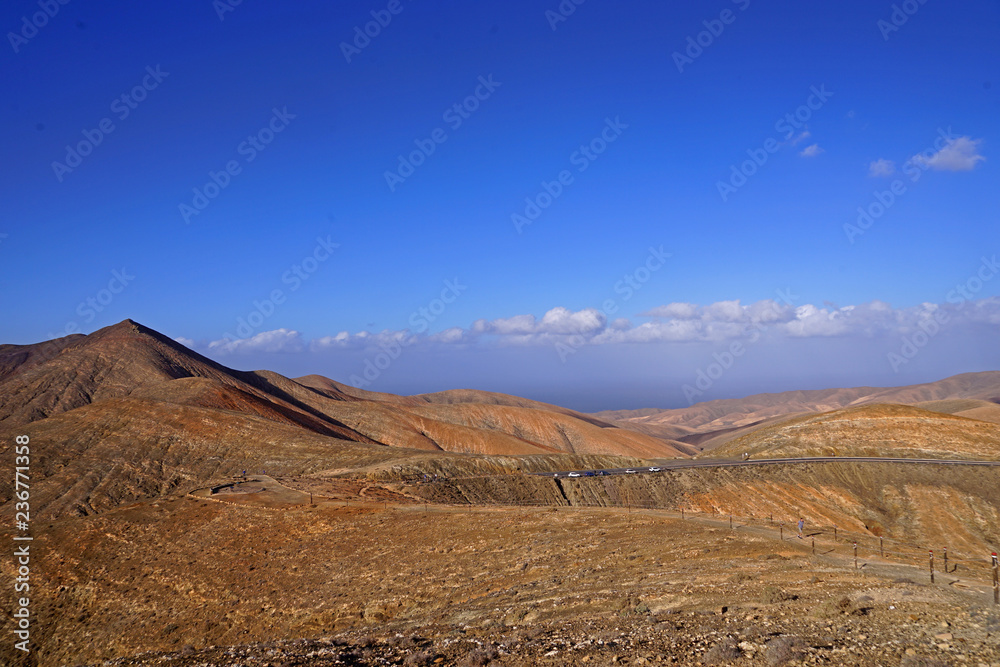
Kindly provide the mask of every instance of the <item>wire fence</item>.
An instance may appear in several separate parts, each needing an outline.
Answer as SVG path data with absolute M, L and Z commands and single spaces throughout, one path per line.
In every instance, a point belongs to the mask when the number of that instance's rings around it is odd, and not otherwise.
M 1000 587 L 997 582 L 997 556 L 995 552 L 985 557 L 959 553 L 944 546 L 939 553 L 933 549 L 907 541 L 848 530 L 833 526 L 808 524 L 803 526 L 803 540 L 810 539 L 812 552 L 816 554 L 816 538 L 821 540 L 822 555 L 827 555 L 842 545 L 848 545 L 847 556 L 853 556 L 857 568 L 859 558 L 878 558 L 926 568 L 928 578 L 934 583 L 936 574 L 961 572 L 962 577 L 993 583 L 995 604 L 1000 604 Z M 424 507 L 461 508 L 486 507 L 500 508 L 513 507 L 552 508 L 563 510 L 588 509 L 618 509 L 669 512 L 682 520 L 697 519 L 715 522 L 728 522 L 732 530 L 747 527 L 771 529 L 781 541 L 798 539 L 797 519 L 752 516 L 704 511 L 688 507 L 651 502 L 605 503 L 576 502 L 565 504 L 537 501 L 515 501 L 443 503 L 427 499 Z M 825 549 L 822 542 L 834 544 L 833 549 Z
M 816 554 L 816 538 L 834 544 L 834 549 L 824 550 L 822 556 L 831 553 L 841 544 L 850 545 L 855 567 L 858 568 L 858 558 L 879 558 L 885 561 L 913 563 L 918 567 L 926 566 L 930 582 L 935 583 L 935 573 L 954 574 L 960 570 L 965 578 L 992 581 L 994 604 L 1000 605 L 1000 568 L 996 551 L 985 557 L 956 552 L 945 545 L 935 558 L 935 549 L 903 540 L 829 526 L 810 523 L 802 528 L 802 539 L 810 538 L 812 554 Z M 423 505 L 425 512 L 431 507 L 442 509 L 499 508 L 524 507 L 568 510 L 589 509 L 618 509 L 655 511 L 673 514 L 682 520 L 695 519 L 716 522 L 728 520 L 730 530 L 736 530 L 748 526 L 776 531 L 780 540 L 799 538 L 798 520 L 785 517 L 746 515 L 698 510 L 688 505 L 606 498 L 603 502 L 571 501 L 564 496 L 564 503 L 539 500 L 485 499 L 480 501 L 450 502 L 414 495 L 404 496 L 414 505 Z M 306 491 L 298 491 L 309 496 L 309 505 L 313 504 L 316 499 L 327 502 L 343 502 L 345 506 L 381 505 L 385 509 L 390 504 L 399 504 L 397 499 L 363 497 L 351 499 L 326 496 Z M 434 482 L 419 482 L 416 487 L 434 488 Z M 218 500 L 204 495 L 201 499 Z

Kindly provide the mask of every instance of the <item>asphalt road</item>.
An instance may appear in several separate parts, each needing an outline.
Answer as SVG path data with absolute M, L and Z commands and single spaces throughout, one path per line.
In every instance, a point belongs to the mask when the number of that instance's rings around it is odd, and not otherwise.
M 840 463 L 901 463 L 947 465 L 967 465 L 1000 467 L 1000 461 L 960 460 L 863 457 L 808 457 L 804 458 L 781 458 L 741 460 L 733 459 L 682 460 L 666 462 L 659 465 L 629 468 L 565 471 L 561 472 L 533 473 L 532 474 L 549 477 L 592 476 L 604 474 L 609 475 L 632 474 L 654 474 L 659 471 L 701 467 L 730 467 L 784 464 L 819 463 L 835 462 Z M 656 467 L 660 470 L 650 470 Z

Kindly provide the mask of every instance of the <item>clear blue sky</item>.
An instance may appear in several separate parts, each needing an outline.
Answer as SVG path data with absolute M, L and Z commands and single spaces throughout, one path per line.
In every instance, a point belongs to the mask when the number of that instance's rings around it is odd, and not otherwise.
M 32 343 L 74 328 L 88 332 L 130 316 L 232 366 L 363 379 L 365 366 L 398 339 L 408 344 L 365 387 L 411 393 L 463 386 L 509 391 L 583 408 L 686 405 L 685 389 L 736 341 L 748 347 L 697 399 L 811 386 L 906 383 L 999 366 L 1000 284 L 982 264 L 1000 250 L 997 230 L 1000 8 L 990 1 L 904 3 L 914 13 L 893 15 L 893 3 L 619 2 L 586 1 L 564 18 L 557 2 L 265 2 L 54 3 L 47 17 L 37 1 L 11 0 L 0 13 L 2 192 L 6 212 L 0 224 L 0 340 Z M 904 362 L 892 358 L 918 330 L 927 337 Z M 421 146 L 435 148 L 411 172 L 399 162 Z M 547 205 L 529 224 L 526 197 Z M 754 339 L 753 322 L 772 323 Z M 972 279 L 965 296 L 948 295 Z

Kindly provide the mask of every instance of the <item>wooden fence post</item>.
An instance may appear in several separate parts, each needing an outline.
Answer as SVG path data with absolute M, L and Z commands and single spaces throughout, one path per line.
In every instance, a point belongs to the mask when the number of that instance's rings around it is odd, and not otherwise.
M 836 542 L 837 536 L 837 529 L 835 525 L 833 528 L 834 539 Z
M 812 555 L 815 555 L 815 538 L 812 538 Z
M 731 531 L 733 528 L 733 518 L 732 514 L 730 514 L 729 521 Z
M 857 544 L 856 540 L 853 544 L 854 561 L 854 565 L 855 569 L 858 569 L 857 554 Z
M 883 538 L 884 537 L 880 536 L 880 556 L 884 558 L 884 551 Z
M 949 570 L 948 565 L 948 556 L 947 547 L 943 547 L 943 571 L 947 574 Z
M 930 579 L 931 583 L 935 583 L 934 565 L 934 561 L 933 550 L 929 550 L 929 565 Z
M 783 542 L 783 524 L 780 524 L 779 528 L 780 534 L 780 538 Z
M 1000 605 L 1000 579 L 998 579 L 998 556 L 996 552 L 992 552 L 993 591 L 994 595 L 994 605 Z

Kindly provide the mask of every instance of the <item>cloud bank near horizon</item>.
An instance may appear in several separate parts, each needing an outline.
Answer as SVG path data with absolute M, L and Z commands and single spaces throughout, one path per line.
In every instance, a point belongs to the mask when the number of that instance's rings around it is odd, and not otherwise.
M 974 298 L 999 267 L 986 257 L 979 273 L 947 294 L 942 303 L 923 303 L 901 309 L 879 300 L 853 305 L 797 303 L 790 292 L 749 304 L 733 299 L 704 305 L 684 302 L 667 303 L 626 318 L 610 318 L 597 308 L 573 310 L 558 305 L 539 316 L 528 314 L 472 321 L 468 326 L 416 333 L 410 329 L 350 332 L 311 337 L 287 327 L 261 331 L 245 338 L 197 341 L 182 337 L 175 340 L 222 363 L 242 369 L 265 368 L 293 377 L 318 373 L 356 387 L 400 394 L 411 394 L 459 388 L 475 388 L 523 396 L 586 411 L 646 407 L 681 407 L 695 402 L 767 392 L 857 386 L 897 386 L 937 380 L 961 372 L 1000 369 L 1000 349 L 995 343 L 1000 326 L 1000 297 Z
M 610 319 L 598 309 L 586 308 L 575 312 L 558 305 L 537 318 L 532 313 L 493 319 L 478 319 L 466 328 L 453 327 L 434 333 L 414 333 L 409 329 L 351 333 L 343 330 L 337 334 L 308 339 L 298 331 L 284 328 L 260 332 L 245 338 L 225 338 L 201 342 L 180 336 L 175 340 L 193 349 L 220 356 L 260 353 L 314 353 L 338 350 L 371 350 L 418 345 L 455 346 L 459 345 L 540 346 L 563 344 L 575 346 L 659 343 L 723 343 L 744 338 L 766 336 L 772 340 L 787 338 L 905 336 L 941 327 L 956 329 L 982 325 L 1000 326 L 1000 296 L 974 300 L 955 290 L 944 303 L 925 303 L 902 309 L 878 300 L 859 305 L 809 304 L 798 305 L 769 298 L 746 305 L 737 300 L 722 301 L 706 305 L 679 302 L 662 305 L 639 314 L 640 324 L 625 318 Z

